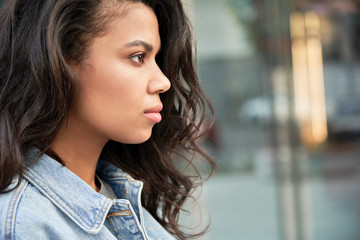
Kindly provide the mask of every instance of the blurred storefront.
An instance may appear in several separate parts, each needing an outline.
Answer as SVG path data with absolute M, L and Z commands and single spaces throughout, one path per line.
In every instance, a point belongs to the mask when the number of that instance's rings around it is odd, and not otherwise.
M 201 81 L 214 103 L 217 116 L 212 141 L 207 145 L 219 166 L 217 174 L 207 182 L 203 190 L 205 203 L 211 216 L 211 227 L 205 239 L 304 240 L 360 240 L 360 95 L 359 40 L 356 35 L 360 28 L 360 2 L 348 0 L 200 0 L 186 1 L 197 35 L 199 71 Z

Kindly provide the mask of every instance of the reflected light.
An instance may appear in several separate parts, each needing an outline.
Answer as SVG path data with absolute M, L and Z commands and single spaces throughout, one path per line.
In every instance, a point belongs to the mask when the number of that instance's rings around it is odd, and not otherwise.
M 321 143 L 325 141 L 327 137 L 327 127 L 323 69 L 322 50 L 320 36 L 320 21 L 318 16 L 313 12 L 309 12 L 304 14 L 300 13 L 292 13 L 290 21 L 291 26 L 292 48 L 293 74 L 294 83 L 295 105 L 296 114 L 299 124 L 302 141 L 307 145 L 313 146 Z

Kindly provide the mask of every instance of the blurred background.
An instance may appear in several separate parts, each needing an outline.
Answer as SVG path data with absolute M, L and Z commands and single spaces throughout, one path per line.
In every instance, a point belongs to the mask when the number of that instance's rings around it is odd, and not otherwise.
M 198 68 L 201 82 L 213 102 L 216 112 L 216 122 L 204 143 L 218 164 L 218 171 L 204 186 L 201 193 L 202 212 L 211 215 L 211 226 L 207 235 L 201 239 L 226 240 L 360 240 L 360 70 L 359 66 L 360 38 L 360 0 L 184 0 L 195 29 L 198 48 Z
M 360 240 L 360 70 L 359 66 L 360 44 L 360 0 L 183 0 L 195 29 L 198 48 L 198 69 L 202 84 L 213 102 L 216 113 L 216 121 L 204 144 L 218 164 L 218 171 L 197 194 L 200 199 L 200 208 L 194 208 L 191 212 L 201 212 L 204 217 L 200 225 L 205 225 L 207 216 L 211 216 L 211 226 L 208 233 L 200 239 L 212 240 Z M 186 224 L 195 227 L 199 219 L 185 220 Z

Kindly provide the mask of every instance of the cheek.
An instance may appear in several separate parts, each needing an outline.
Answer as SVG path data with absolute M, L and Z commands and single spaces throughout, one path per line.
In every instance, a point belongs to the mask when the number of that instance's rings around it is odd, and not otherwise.
M 119 69 L 119 68 L 108 66 L 100 66 L 98 71 L 92 72 L 87 72 L 81 76 L 81 81 L 80 85 L 82 93 L 81 95 L 86 99 L 94 104 L 99 105 L 99 104 L 104 107 L 122 103 L 128 104 L 133 101 L 128 98 L 133 98 L 134 89 L 138 88 L 137 87 L 134 80 L 134 74 L 128 71 Z
M 103 138 L 125 143 L 140 143 L 147 140 L 151 135 L 153 123 L 144 116 L 143 112 L 149 105 L 149 98 L 147 90 L 147 79 L 145 70 L 130 65 L 126 62 L 119 61 L 119 59 L 110 54 L 106 55 L 95 52 L 88 62 L 81 67 L 73 69 L 79 79 L 79 86 L 78 90 L 72 111 L 72 118 L 80 128 L 90 136 Z
M 78 118 L 90 128 L 110 139 L 125 143 L 140 143 L 150 138 L 152 125 L 142 117 L 146 92 L 146 85 L 134 74 L 127 73 L 122 75 L 109 71 L 103 71 L 90 74 L 82 74 L 75 111 Z

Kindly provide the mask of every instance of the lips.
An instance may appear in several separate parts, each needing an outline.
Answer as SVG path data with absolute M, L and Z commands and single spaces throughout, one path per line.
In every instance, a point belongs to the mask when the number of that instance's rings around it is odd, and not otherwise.
M 160 113 L 160 112 L 163 108 L 163 105 L 161 104 L 159 104 L 154 107 L 151 108 L 144 111 L 144 115 L 151 120 L 156 123 L 159 123 L 161 121 L 162 117 Z

